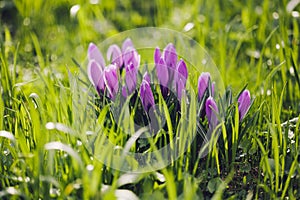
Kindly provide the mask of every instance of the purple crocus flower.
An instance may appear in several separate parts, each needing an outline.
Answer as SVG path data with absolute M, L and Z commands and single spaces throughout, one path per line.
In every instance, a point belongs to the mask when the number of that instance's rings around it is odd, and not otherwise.
M 118 45 L 114 44 L 110 46 L 107 51 L 107 59 L 110 60 L 111 60 L 111 64 L 113 64 L 117 66 L 119 68 L 121 68 L 123 64 L 122 52 L 121 51 Z
M 186 65 L 184 61 L 182 60 L 184 59 L 180 59 L 178 63 L 177 62 L 176 72 L 179 72 L 177 73 L 177 77 L 174 78 L 179 78 L 187 80 L 188 76 L 188 73 Z
M 172 43 L 169 43 L 165 48 L 163 52 L 163 54 L 164 60 L 167 66 L 174 70 L 175 70 L 177 61 L 177 55 L 175 47 Z
M 168 85 L 169 78 L 168 73 L 168 69 L 163 58 L 160 58 L 160 59 L 156 66 L 156 70 L 157 76 L 159 81 L 162 86 L 167 87 Z
M 109 97 L 113 100 L 114 100 L 118 91 L 119 86 L 118 84 L 118 80 L 117 69 L 116 65 L 110 64 L 112 65 L 107 66 L 104 71 L 104 81 L 107 89 L 109 93 Z
M 94 60 L 90 60 L 88 64 L 88 68 L 87 73 L 88 73 L 88 77 L 90 81 L 94 86 L 97 90 L 99 94 L 104 91 L 105 86 L 104 84 L 103 73 L 102 69 L 97 62 L 93 59 Z
M 251 103 L 251 99 L 249 89 L 248 91 L 247 89 L 243 91 L 240 95 L 238 99 L 238 102 L 239 106 L 238 104 L 239 115 L 239 119 L 242 120 L 248 111 L 250 107 Z
M 177 64 L 177 65 L 174 76 L 174 82 L 177 93 L 178 99 L 180 99 L 181 101 L 182 91 L 185 90 L 186 82 L 188 75 L 187 68 L 185 63 L 181 58 L 180 60 Z
M 130 38 L 128 38 L 123 42 L 122 47 L 122 51 L 123 53 L 126 52 L 127 48 L 134 48 L 133 44 Z
M 94 60 L 96 61 L 101 68 L 103 70 L 105 66 L 105 62 L 103 57 L 101 53 L 97 47 L 94 43 L 90 43 L 88 49 L 88 59 L 89 61 Z
M 130 94 L 135 90 L 137 81 L 137 75 L 138 71 L 137 70 L 133 64 L 134 63 L 131 63 L 125 67 L 126 71 L 125 79 L 127 88 L 128 88 L 128 94 Z
M 138 68 L 140 63 L 140 56 L 137 52 L 133 45 L 132 41 L 128 38 L 123 42 L 122 48 L 122 52 L 123 60 L 125 67 L 131 63 L 133 64 L 135 68 Z
M 199 75 L 198 84 L 198 100 L 201 101 L 205 92 L 208 87 L 210 78 L 210 73 L 206 72 L 202 72 L 200 76 Z
M 214 97 L 208 97 L 207 101 L 206 99 L 205 108 L 206 114 L 209 124 L 210 127 L 214 129 L 217 126 L 218 122 L 217 113 L 219 112 L 218 109 L 218 108 L 214 99 L 212 98 Z
M 154 97 L 149 83 L 144 79 L 141 84 L 140 89 L 140 98 L 145 111 L 148 113 L 151 107 L 152 108 L 153 108 L 155 103 L 154 101 Z

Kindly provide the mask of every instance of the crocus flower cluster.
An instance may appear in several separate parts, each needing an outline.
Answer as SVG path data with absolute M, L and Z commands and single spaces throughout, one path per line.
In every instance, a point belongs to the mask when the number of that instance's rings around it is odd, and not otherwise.
M 154 60 L 156 69 L 156 73 L 161 86 L 163 96 L 167 96 L 168 89 L 166 88 L 171 88 L 175 90 L 177 94 L 178 99 L 181 100 L 182 95 L 185 91 L 187 78 L 188 78 L 188 74 L 187 67 L 183 59 L 178 60 L 178 58 L 175 47 L 172 43 L 169 43 L 164 49 L 162 54 L 158 46 L 155 50 L 154 55 Z
M 90 43 L 88 50 L 88 76 L 90 80 L 100 95 L 107 94 L 110 99 L 114 100 L 119 90 L 119 70 L 125 67 L 126 73 L 126 88 L 125 85 L 122 89 L 124 95 L 131 94 L 136 86 L 136 78 L 140 62 L 140 58 L 130 39 L 126 39 L 123 43 L 122 50 L 115 44 L 111 45 L 108 49 L 107 54 L 107 60 L 110 62 L 107 65 L 101 53 L 95 44 Z
M 124 98 L 125 98 L 134 93 L 137 92 L 138 72 L 140 64 L 140 56 L 134 46 L 130 39 L 126 39 L 123 43 L 121 49 L 118 45 L 114 44 L 109 47 L 107 53 L 107 65 L 101 53 L 95 44 L 91 43 L 88 49 L 88 77 L 100 95 L 105 95 L 113 101 L 120 92 Z M 186 84 L 188 77 L 188 72 L 186 63 L 182 58 L 178 59 L 178 57 L 175 46 L 170 42 L 162 51 L 157 47 L 154 52 L 154 59 L 156 75 L 160 85 L 162 94 L 165 99 L 169 95 L 170 90 L 175 91 L 175 92 L 180 103 L 181 98 L 187 94 L 186 88 Z M 198 79 L 198 101 L 204 106 L 199 109 L 201 109 L 202 117 L 206 117 L 210 127 L 215 128 L 218 124 L 219 120 L 218 119 L 219 110 L 214 98 L 215 83 L 211 81 L 211 76 L 209 72 L 202 72 Z M 151 80 L 150 75 L 146 72 L 143 77 L 139 89 L 139 97 L 146 113 L 148 113 L 151 108 L 155 110 L 155 101 L 151 86 Z M 251 103 L 250 91 L 244 90 L 238 98 L 238 105 L 240 120 L 244 118 L 250 107 Z M 125 72 L 125 79 L 122 86 L 119 85 L 123 83 L 120 79 L 122 71 Z

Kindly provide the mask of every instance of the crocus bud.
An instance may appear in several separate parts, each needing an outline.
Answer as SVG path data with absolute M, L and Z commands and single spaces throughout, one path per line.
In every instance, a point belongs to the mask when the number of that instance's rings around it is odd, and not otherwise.
M 127 48 L 134 48 L 133 44 L 130 38 L 128 38 L 123 42 L 122 47 L 122 52 L 124 53 L 125 52 Z
M 118 83 L 117 68 L 116 66 L 112 64 L 105 68 L 104 73 L 104 81 L 107 89 L 109 93 L 109 97 L 113 100 L 114 100 L 118 91 L 118 87 L 119 87 Z
M 119 68 L 121 68 L 123 64 L 123 60 L 121 51 L 119 47 L 115 44 L 114 44 L 110 46 L 107 52 L 107 59 L 112 61 L 110 62 L 115 65 Z
M 128 90 L 128 94 L 130 94 L 134 91 L 136 87 L 137 77 L 137 72 L 138 72 L 137 70 L 132 63 L 130 64 L 125 67 L 126 71 L 125 79 Z
M 161 85 L 166 87 L 168 84 L 169 79 L 168 72 L 168 68 L 165 63 L 163 58 L 160 58 L 160 59 L 157 65 L 156 66 L 156 71 L 158 79 Z
M 103 57 L 101 53 L 97 47 L 94 43 L 90 43 L 88 49 L 88 59 L 89 61 L 94 60 L 98 63 L 102 70 L 103 70 L 105 66 L 105 62 Z
M 159 48 L 157 46 L 154 52 L 154 61 L 156 65 L 158 64 L 161 58 L 161 53 Z
M 182 60 L 184 59 L 180 59 L 177 65 L 177 68 L 176 69 L 179 74 L 180 78 L 182 78 L 180 77 L 184 78 L 186 81 L 188 77 L 188 73 L 186 65 L 184 61 Z
M 165 48 L 163 52 L 163 53 L 164 60 L 167 66 L 174 70 L 176 67 L 177 59 L 177 55 L 176 50 L 173 44 L 171 43 L 169 43 Z
M 140 98 L 145 111 L 148 113 L 150 109 L 150 108 L 154 107 L 155 102 L 154 101 L 154 97 L 149 83 L 145 80 L 143 80 L 140 87 Z
M 214 101 L 213 97 L 209 97 L 206 101 L 205 106 L 206 115 L 209 123 L 209 126 L 214 129 L 217 126 L 218 122 L 217 113 L 219 112 L 218 109 L 218 108 L 215 101 Z
M 94 86 L 97 90 L 99 94 L 104 91 L 104 86 L 103 73 L 101 68 L 98 63 L 94 60 L 90 60 L 88 64 L 88 70 L 87 68 L 88 77 L 90 81 Z
M 249 89 L 248 91 L 247 89 L 243 91 L 240 95 L 238 99 L 238 102 L 239 106 L 238 104 L 239 115 L 239 119 L 242 120 L 248 111 L 250 107 L 251 103 L 251 99 Z
M 205 92 L 208 87 L 210 78 L 210 73 L 206 72 L 204 72 L 199 76 L 198 83 L 198 100 L 201 101 Z

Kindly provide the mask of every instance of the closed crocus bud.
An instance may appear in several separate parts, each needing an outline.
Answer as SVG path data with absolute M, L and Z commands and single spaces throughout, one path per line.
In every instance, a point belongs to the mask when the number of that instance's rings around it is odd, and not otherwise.
M 214 129 L 217 126 L 218 122 L 217 113 L 219 112 L 218 109 L 218 108 L 214 99 L 212 98 L 214 97 L 210 97 L 206 100 L 205 107 L 206 114 L 209 124 L 209 126 Z
M 128 88 L 128 94 L 130 94 L 134 91 L 136 87 L 137 77 L 137 72 L 138 72 L 137 70 L 132 63 L 130 64 L 125 67 L 126 71 L 125 79 L 127 88 Z
M 186 65 L 184 61 L 182 60 L 184 59 L 180 59 L 180 60 L 177 65 L 177 70 L 180 74 L 181 75 L 186 79 L 188 78 L 188 73 Z
M 167 66 L 174 70 L 175 70 L 177 61 L 177 55 L 176 50 L 173 44 L 171 43 L 169 43 L 165 48 L 163 52 L 163 54 L 164 60 Z
M 123 64 L 123 62 L 122 53 L 120 49 L 117 45 L 114 44 L 110 46 L 107 52 L 107 59 L 112 61 L 110 62 L 115 65 L 119 68 L 121 68 Z
M 240 95 L 238 99 L 238 102 L 239 106 L 238 104 L 239 115 L 239 119 L 242 120 L 248 111 L 250 107 L 251 103 L 251 99 L 249 89 L 248 91 L 247 89 L 243 91 Z
M 149 83 L 145 80 L 143 80 L 140 87 L 140 98 L 145 111 L 148 113 L 150 109 L 151 108 L 153 107 L 154 108 L 155 103 L 154 101 L 154 97 Z
M 88 70 L 87 68 L 88 77 L 90 81 L 94 86 L 97 90 L 99 94 L 104 91 L 104 86 L 103 73 L 101 68 L 98 63 L 94 60 L 90 60 L 88 64 Z
M 123 42 L 122 47 L 122 52 L 124 53 L 125 52 L 127 48 L 134 48 L 133 44 L 130 38 L 128 38 Z
M 159 48 L 157 46 L 154 52 L 154 61 L 156 65 L 158 64 L 161 58 L 161 53 Z
M 210 73 L 206 72 L 204 72 L 199 76 L 198 83 L 198 100 L 201 101 L 206 90 L 209 84 L 210 77 Z
M 168 84 L 169 79 L 168 72 L 168 68 L 165 63 L 163 58 L 160 58 L 160 59 L 157 65 L 156 66 L 156 71 L 158 79 L 161 85 L 166 87 Z
M 109 97 L 113 100 L 114 100 L 118 91 L 119 86 L 118 83 L 117 68 L 116 66 L 112 64 L 105 68 L 104 73 L 104 81 L 107 89 L 109 93 Z
M 105 62 L 103 57 L 101 53 L 97 47 L 94 43 L 90 43 L 88 49 L 88 59 L 89 61 L 94 60 L 98 63 L 102 70 L 105 66 Z

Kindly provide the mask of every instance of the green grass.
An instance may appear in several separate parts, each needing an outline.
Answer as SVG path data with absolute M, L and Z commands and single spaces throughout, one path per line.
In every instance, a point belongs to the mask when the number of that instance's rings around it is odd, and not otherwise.
M 177 1 L 161 0 L 145 2 L 135 1 L 100 1 L 96 6 L 82 1 L 69 1 L 65 0 L 44 2 L 39 0 L 0 1 L 0 91 L 1 95 L 0 108 L 0 199 L 48 199 L 52 198 L 67 199 L 108 199 L 125 196 L 129 199 L 139 198 L 144 199 L 255 199 L 280 198 L 299 199 L 300 169 L 299 155 L 300 107 L 300 65 L 299 30 L 300 18 L 292 15 L 286 8 L 288 1 L 208 1 L 204 0 L 192 1 Z M 95 91 L 87 81 L 85 73 L 86 53 L 89 42 L 99 43 L 105 39 L 121 31 L 144 26 L 154 26 L 170 28 L 182 32 L 199 42 L 208 52 L 220 70 L 225 86 L 232 88 L 234 99 L 246 84 L 255 100 L 246 120 L 242 124 L 238 124 L 238 114 L 235 110 L 235 105 L 230 109 L 231 115 L 226 122 L 220 125 L 222 132 L 218 141 L 213 141 L 212 151 L 202 159 L 196 149 L 198 143 L 194 142 L 187 149 L 186 153 L 162 169 L 138 174 L 126 173 L 112 168 L 99 161 L 99 155 L 109 163 L 112 153 L 105 142 L 106 136 L 116 144 L 125 146 L 127 139 L 122 132 L 106 126 L 105 122 L 108 112 L 107 106 L 100 109 L 93 104 Z M 79 3 L 80 9 L 75 17 L 70 17 L 70 7 Z M 182 110 L 194 116 L 195 104 L 189 108 L 183 106 Z M 192 129 L 182 122 L 177 134 Z M 93 148 L 84 141 L 93 141 L 102 148 Z M 191 138 L 180 134 L 180 145 Z M 186 23 L 193 23 L 193 29 L 184 32 Z M 171 119 L 167 119 L 169 130 L 173 129 Z M 293 10 L 300 13 L 300 3 Z M 168 115 L 166 106 L 162 105 L 161 109 Z M 154 139 L 150 148 L 155 150 Z M 89 135 L 89 130 L 99 134 Z M 73 60 L 77 61 L 82 68 L 81 70 Z M 136 162 L 122 157 L 127 162 Z M 114 160 L 118 167 L 123 165 Z M 160 134 L 165 137 L 170 137 L 164 133 Z M 129 148 L 134 150 L 134 145 Z

